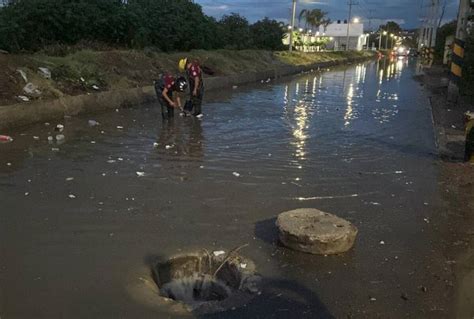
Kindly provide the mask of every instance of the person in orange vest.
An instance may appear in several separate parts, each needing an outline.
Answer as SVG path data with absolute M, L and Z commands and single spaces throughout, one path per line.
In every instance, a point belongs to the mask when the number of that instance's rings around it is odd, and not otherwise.
M 189 83 L 190 94 L 190 98 L 192 111 L 192 115 L 198 117 L 202 117 L 202 103 L 204 91 L 204 87 L 202 71 L 200 64 L 196 61 L 192 62 L 187 58 L 179 60 L 179 70 L 182 72 L 186 72 L 187 79 Z

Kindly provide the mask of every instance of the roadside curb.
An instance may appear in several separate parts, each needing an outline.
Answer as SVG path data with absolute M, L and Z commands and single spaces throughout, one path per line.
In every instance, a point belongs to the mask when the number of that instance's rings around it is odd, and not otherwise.
M 75 116 L 81 114 L 91 113 L 110 109 L 123 108 L 151 102 L 156 99 L 153 85 L 144 87 L 122 90 L 115 90 L 86 95 L 70 96 L 48 101 L 37 101 L 29 103 L 21 103 L 12 105 L 0 106 L 0 130 L 5 131 L 13 128 L 56 119 L 60 119 L 66 116 Z M 300 73 L 333 66 L 366 61 L 372 58 L 362 57 L 364 58 L 351 58 L 338 61 L 332 61 L 302 66 L 285 66 L 261 72 L 257 72 L 227 76 L 206 78 L 206 90 L 215 90 L 242 84 L 257 82 L 263 80 L 279 78 Z

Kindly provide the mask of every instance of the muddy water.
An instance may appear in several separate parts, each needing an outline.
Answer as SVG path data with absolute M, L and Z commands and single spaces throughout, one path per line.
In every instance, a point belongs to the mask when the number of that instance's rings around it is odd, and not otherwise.
M 438 171 L 428 99 L 413 78 L 415 68 L 412 62 L 401 60 L 368 63 L 210 94 L 204 106 L 205 116 L 202 120 L 176 117 L 172 123 L 162 124 L 155 104 L 91 116 L 54 121 L 17 131 L 14 143 L 0 145 L 0 314 L 2 318 L 158 318 L 179 317 L 164 306 L 155 304 L 148 262 L 154 259 L 200 248 L 228 250 L 246 243 L 251 244 L 242 253 L 253 259 L 264 278 L 262 293 L 244 308 L 209 317 L 221 318 L 359 318 L 448 317 L 451 294 L 444 261 L 436 249 L 439 239 L 430 223 L 439 197 L 437 185 Z M 342 256 L 323 257 L 295 253 L 278 245 L 273 224 L 277 213 L 301 207 L 315 207 L 349 219 L 359 227 L 359 237 L 353 250 Z M 57 123 L 65 124 L 65 143 L 48 143 L 47 138 Z M 100 122 L 101 126 L 89 127 L 89 118 Z

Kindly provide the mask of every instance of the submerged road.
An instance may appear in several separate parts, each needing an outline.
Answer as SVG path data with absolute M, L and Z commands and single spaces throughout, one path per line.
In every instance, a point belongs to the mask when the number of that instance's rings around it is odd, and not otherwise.
M 452 297 L 445 262 L 438 247 L 442 240 L 431 226 L 439 199 L 437 157 L 428 98 L 413 77 L 415 70 L 414 61 L 373 62 L 210 94 L 204 106 L 205 117 L 201 120 L 177 117 L 173 123 L 163 125 L 156 104 L 38 125 L 18 131 L 13 143 L 0 145 L 0 315 L 2 319 L 33 318 L 178 318 L 152 302 L 147 286 L 140 283 L 151 281 L 147 262 L 157 256 L 167 256 L 195 249 L 226 250 L 249 243 L 242 253 L 254 260 L 264 280 L 263 292 L 246 306 L 226 313 L 200 317 L 212 318 L 449 318 Z M 294 252 L 279 246 L 276 239 L 274 219 L 279 212 L 302 207 L 313 207 L 336 214 L 353 222 L 360 230 L 354 249 L 342 256 L 314 256 Z M 60 123 L 65 125 L 63 143 L 48 142 L 48 135 L 57 135 L 53 128 Z M 98 120 L 99 126 L 89 126 L 90 119 Z

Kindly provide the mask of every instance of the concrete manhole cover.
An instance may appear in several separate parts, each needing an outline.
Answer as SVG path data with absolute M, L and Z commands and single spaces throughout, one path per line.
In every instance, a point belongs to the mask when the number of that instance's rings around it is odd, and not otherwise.
M 260 278 L 256 273 L 255 264 L 250 260 L 238 254 L 237 249 L 227 253 L 222 251 L 211 252 L 205 251 L 176 256 L 165 261 L 156 263 L 152 268 L 153 276 L 159 291 L 160 298 L 168 302 L 182 304 L 190 312 L 197 314 L 220 312 L 239 307 L 250 301 L 259 291 Z

